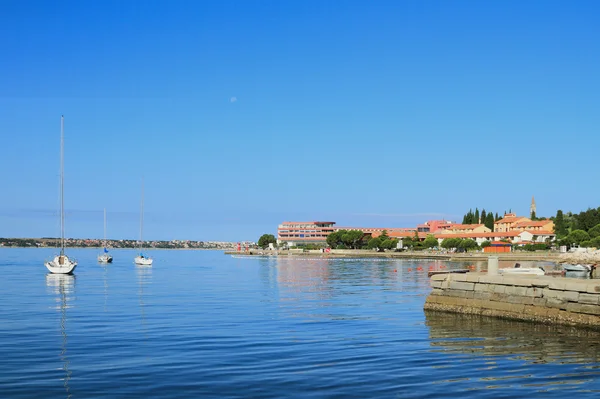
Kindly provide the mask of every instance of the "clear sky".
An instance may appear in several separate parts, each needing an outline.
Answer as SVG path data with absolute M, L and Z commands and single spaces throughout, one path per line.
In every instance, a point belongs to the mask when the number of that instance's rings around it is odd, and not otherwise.
M 344 226 L 402 227 L 437 218 L 459 219 L 470 208 L 527 213 L 532 194 L 537 199 L 538 215 L 551 216 L 559 209 L 576 212 L 600 205 L 600 186 L 597 181 L 600 115 L 600 2 L 594 1 L 242 1 L 4 1 L 0 15 L 0 117 L 1 147 L 0 236 L 57 236 L 60 115 L 65 115 L 67 237 L 102 237 L 102 209 L 107 207 L 109 238 L 137 238 L 142 176 L 145 180 L 145 239 L 256 240 L 263 233 L 275 233 L 277 224 L 285 220 L 333 220 Z

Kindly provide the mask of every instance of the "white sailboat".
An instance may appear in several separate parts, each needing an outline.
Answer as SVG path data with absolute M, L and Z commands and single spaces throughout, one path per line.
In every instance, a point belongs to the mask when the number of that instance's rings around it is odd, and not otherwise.
M 139 265 L 150 266 L 153 262 L 152 258 L 145 256 L 142 251 L 143 245 L 143 225 L 144 203 L 144 186 L 142 181 L 142 197 L 141 201 L 140 224 L 140 253 L 134 260 L 135 264 Z
M 99 255 L 98 256 L 98 262 L 103 263 L 112 263 L 113 259 L 113 258 L 109 253 L 106 243 L 106 209 L 104 209 L 104 243 L 103 241 L 104 253 Z
M 60 205 L 61 245 L 60 254 L 56 256 L 51 260 L 44 263 L 47 268 L 51 273 L 60 274 L 69 274 L 73 272 L 77 265 L 77 261 L 68 257 L 65 253 L 64 224 L 64 116 L 61 116 L 61 139 L 60 146 L 61 144 L 60 157 L 60 199 L 61 207 Z

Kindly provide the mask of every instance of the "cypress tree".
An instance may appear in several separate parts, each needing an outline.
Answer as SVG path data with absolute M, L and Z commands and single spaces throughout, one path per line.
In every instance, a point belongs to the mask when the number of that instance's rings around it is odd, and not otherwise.
M 474 217 L 473 224 L 478 224 L 480 219 L 478 218 L 480 218 L 480 214 L 478 208 L 476 208 L 476 211 Z
M 556 216 L 554 223 L 555 223 L 554 229 L 557 236 L 557 237 L 561 237 L 561 238 L 567 235 L 567 230 L 565 225 L 564 216 L 562 210 L 558 210 Z
M 496 211 L 495 216 L 495 221 L 501 220 L 500 219 L 498 214 Z
M 481 214 L 481 223 L 485 224 L 487 215 L 485 209 L 482 209 Z
M 485 226 L 491 229 L 491 231 L 494 231 L 494 217 L 492 213 L 491 212 L 487 214 L 485 222 Z

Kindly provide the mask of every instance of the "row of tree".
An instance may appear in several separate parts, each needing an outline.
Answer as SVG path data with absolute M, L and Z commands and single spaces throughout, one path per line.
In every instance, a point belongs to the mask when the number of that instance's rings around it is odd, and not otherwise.
M 469 212 L 464 215 L 463 219 L 462 224 L 477 224 L 481 223 L 493 231 L 494 229 L 494 222 L 500 220 L 498 213 L 488 212 L 483 208 L 480 214 L 478 207 L 474 212 L 470 208 Z

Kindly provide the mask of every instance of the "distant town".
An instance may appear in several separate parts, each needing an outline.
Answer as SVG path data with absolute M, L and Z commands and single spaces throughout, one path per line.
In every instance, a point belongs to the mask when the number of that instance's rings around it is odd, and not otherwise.
M 143 241 L 144 248 L 169 249 L 206 249 L 229 250 L 237 247 L 238 242 L 207 241 L 175 240 L 169 241 Z M 58 247 L 60 243 L 60 238 L 0 238 L 0 247 Z M 104 240 L 100 239 L 85 239 L 65 238 L 65 246 L 69 247 L 90 248 L 100 248 L 104 246 Z M 139 247 L 139 240 L 106 240 L 106 248 L 134 248 Z M 256 243 L 248 242 L 241 242 L 240 245 L 253 247 Z

